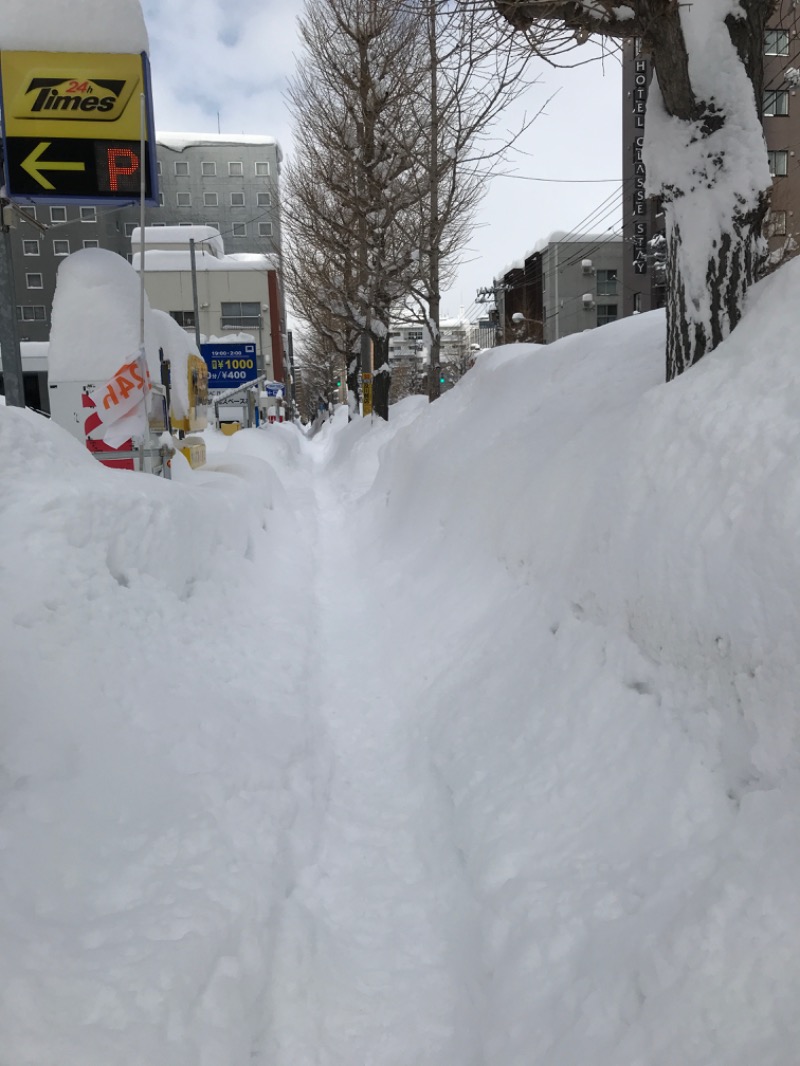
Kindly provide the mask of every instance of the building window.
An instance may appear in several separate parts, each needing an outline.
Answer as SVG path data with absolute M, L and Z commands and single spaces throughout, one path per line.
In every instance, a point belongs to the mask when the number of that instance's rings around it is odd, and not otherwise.
M 178 207 L 187 207 L 191 206 L 191 194 L 187 192 L 178 192 L 176 195 L 176 202 Z
M 202 223 L 205 225 L 213 228 L 219 231 L 219 225 L 218 221 L 212 220 L 206 220 Z
M 55 256 L 66 256 L 70 254 L 70 245 L 68 240 L 53 240 L 53 252 Z
M 617 304 L 597 304 L 597 325 L 600 326 L 611 322 L 617 320 L 618 314 L 618 308 Z
M 164 207 L 165 205 L 164 194 L 163 192 L 159 192 L 158 197 L 158 206 L 160 207 Z
M 218 194 L 215 192 L 210 192 L 208 193 L 204 193 L 203 200 L 204 206 L 214 206 L 214 207 L 218 206 Z
M 35 207 L 26 205 L 21 214 L 23 221 L 29 221 L 37 219 L 36 209 Z
M 234 177 L 239 177 L 243 176 L 243 162 L 228 162 L 228 175 Z
M 242 223 L 232 223 L 232 235 L 235 237 L 246 237 L 247 233 L 247 229 L 246 224 Z
M 785 236 L 787 232 L 787 214 L 785 210 L 771 210 L 768 215 L 765 228 L 767 237 L 781 236 Z
M 137 227 L 138 223 L 124 223 L 124 233 L 127 238 L 130 238 Z
M 271 237 L 273 234 L 273 225 L 269 222 L 262 222 L 258 224 L 258 233 L 260 237 Z
M 201 175 L 204 177 L 212 177 L 216 176 L 216 162 L 210 161 L 201 161 Z
M 260 162 L 255 162 L 255 176 L 269 177 L 270 173 L 270 162 L 262 161 Z
M 50 222 L 67 222 L 67 211 L 66 207 L 50 207 Z
M 79 210 L 80 212 L 80 221 L 83 222 L 92 223 L 97 222 L 96 207 L 92 206 L 81 206 Z
M 271 194 L 267 192 L 258 192 L 257 195 L 257 205 L 263 207 L 267 206 L 271 206 L 272 201 L 271 198 Z
M 768 117 L 775 116 L 787 116 L 789 112 L 789 93 L 785 90 L 771 90 L 764 93 L 764 115 Z
M 788 56 L 789 52 L 789 35 L 787 30 L 775 28 L 771 29 L 767 28 L 765 32 L 765 54 L 770 55 L 775 55 Z
M 599 269 L 596 271 L 597 289 L 597 295 L 602 296 L 617 295 L 617 268 L 603 270 Z
M 642 307 L 642 295 L 639 291 L 633 294 L 633 313 L 641 313 Z
M 22 245 L 23 255 L 28 256 L 38 256 L 40 253 L 40 245 L 38 240 L 23 240 Z
M 184 328 L 194 328 L 195 324 L 195 318 L 194 311 L 170 311 L 169 314 L 177 323 L 179 325 Z
M 181 227 L 189 227 L 193 226 L 193 222 L 180 222 L 177 224 Z
M 157 167 L 157 172 L 158 176 L 162 176 L 162 162 L 159 160 L 156 165 Z
M 221 326 L 226 329 L 255 328 L 261 326 L 261 305 L 257 302 L 222 302 L 221 307 Z
M 47 320 L 46 313 L 46 307 L 43 305 L 17 305 L 17 319 L 23 321 L 39 321 L 44 322 Z
M 188 161 L 176 161 L 174 164 L 174 172 L 176 176 L 189 176 L 189 165 Z
M 126 259 L 129 264 L 133 264 L 133 253 L 128 252 L 130 253 L 126 253 Z
M 788 150 L 772 150 L 768 152 L 768 159 L 770 172 L 773 177 L 782 176 L 786 176 L 788 171 Z
M 26 273 L 26 287 L 29 289 L 43 289 L 43 277 L 41 273 Z
M 245 198 L 244 193 L 238 192 L 234 192 L 230 194 L 230 200 L 231 206 L 236 207 L 241 207 L 245 206 Z
M 95 248 L 99 247 L 99 240 L 83 240 L 83 248 Z

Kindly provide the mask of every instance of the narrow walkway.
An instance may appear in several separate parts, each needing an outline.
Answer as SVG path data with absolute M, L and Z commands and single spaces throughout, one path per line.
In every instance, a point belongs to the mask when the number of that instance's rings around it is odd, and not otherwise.
M 312 471 L 316 532 L 313 564 L 320 707 L 307 710 L 320 720 L 319 744 L 325 747 L 331 775 L 319 798 L 318 851 L 301 871 L 285 909 L 281 943 L 276 964 L 273 1012 L 277 1066 L 478 1066 L 482 1061 L 476 1042 L 477 1020 L 468 992 L 475 968 L 465 957 L 471 908 L 447 831 L 448 806 L 415 740 L 409 681 L 414 665 L 394 655 L 391 609 L 376 593 L 376 575 L 365 575 L 356 523 L 327 474 L 319 448 Z

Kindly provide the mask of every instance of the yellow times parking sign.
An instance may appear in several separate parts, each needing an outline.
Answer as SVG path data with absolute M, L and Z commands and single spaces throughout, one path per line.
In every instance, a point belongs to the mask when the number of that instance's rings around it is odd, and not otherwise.
M 0 53 L 0 99 L 2 103 L 6 184 L 10 197 L 25 200 L 70 200 L 131 202 L 139 193 L 142 166 L 146 175 L 145 192 L 150 203 L 156 200 L 148 65 L 145 54 L 21 52 Z M 141 158 L 142 93 L 145 97 L 145 159 Z

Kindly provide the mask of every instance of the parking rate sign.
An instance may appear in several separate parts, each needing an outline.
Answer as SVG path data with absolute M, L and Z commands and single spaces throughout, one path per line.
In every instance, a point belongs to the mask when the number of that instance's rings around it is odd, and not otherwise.
M 222 343 L 207 343 L 200 346 L 202 355 L 208 367 L 209 373 L 208 388 L 213 389 L 228 389 L 243 385 L 255 380 L 258 375 L 256 353 L 256 346 L 252 344 Z
M 154 142 L 147 55 L 90 53 L 0 52 L 0 104 L 2 108 L 5 181 L 9 198 L 25 202 L 129 203 L 139 198 L 142 166 L 145 170 L 146 202 L 157 203 Z M 145 159 L 141 158 L 141 96 L 145 97 Z

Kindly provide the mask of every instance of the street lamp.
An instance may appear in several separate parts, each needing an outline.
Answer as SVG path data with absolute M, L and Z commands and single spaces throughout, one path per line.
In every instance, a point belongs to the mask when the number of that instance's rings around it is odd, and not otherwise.
M 544 339 L 544 325 L 542 321 L 530 319 L 520 312 L 516 312 L 511 315 L 511 320 L 515 328 L 515 332 L 517 341 L 524 341 L 527 339 L 524 324 L 539 327 L 541 332 L 542 342 Z

